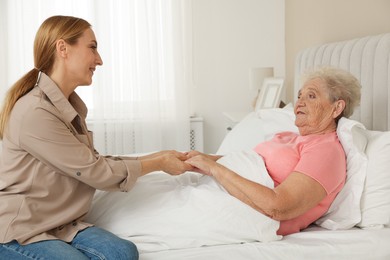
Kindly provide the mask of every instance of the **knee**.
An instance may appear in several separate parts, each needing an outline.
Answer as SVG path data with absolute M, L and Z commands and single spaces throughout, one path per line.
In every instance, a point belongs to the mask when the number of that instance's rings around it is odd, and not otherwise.
M 137 260 L 139 259 L 139 255 L 138 250 L 135 244 L 130 241 L 126 240 L 122 240 L 120 244 L 119 242 L 116 246 L 115 255 L 116 255 L 114 259 L 133 260 Z
M 135 244 L 129 240 L 123 239 L 107 231 L 95 227 L 91 227 L 86 229 L 78 234 L 75 238 L 72 243 L 77 249 L 82 250 L 85 254 L 93 256 L 100 255 L 102 259 L 129 260 L 139 260 L 139 255 L 138 250 Z

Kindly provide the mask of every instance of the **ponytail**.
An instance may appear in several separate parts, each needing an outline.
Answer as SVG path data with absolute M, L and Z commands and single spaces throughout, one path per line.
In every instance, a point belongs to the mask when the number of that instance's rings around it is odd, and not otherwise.
M 34 42 L 34 62 L 35 68 L 31 70 L 16 82 L 9 90 L 6 95 L 2 109 L 0 112 L 0 139 L 3 139 L 5 130 L 12 110 L 15 104 L 20 98 L 33 89 L 38 79 L 40 70 L 48 75 L 50 75 L 55 60 L 56 46 L 55 44 L 58 39 L 62 39 L 72 45 L 77 43 L 77 41 L 81 36 L 85 30 L 91 26 L 88 22 L 80 18 L 69 16 L 52 16 L 45 20 L 37 31 Z
M 2 109 L 0 113 L 0 139 L 2 140 L 4 135 L 5 129 L 9 119 L 12 110 L 16 102 L 23 96 L 33 89 L 38 79 L 39 70 L 34 68 L 17 81 L 8 91 L 5 97 Z

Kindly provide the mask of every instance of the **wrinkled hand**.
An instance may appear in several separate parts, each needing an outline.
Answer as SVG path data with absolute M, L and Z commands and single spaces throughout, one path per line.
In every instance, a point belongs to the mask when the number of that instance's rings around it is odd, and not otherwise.
M 198 156 L 200 155 L 205 157 L 211 160 L 216 161 L 223 156 L 219 155 L 207 154 L 194 150 L 191 151 L 187 152 L 186 155 L 187 153 L 187 158 L 189 159 L 193 157 Z
M 194 156 L 185 161 L 185 162 L 194 167 L 193 171 L 203 174 L 211 176 L 213 175 L 213 171 L 218 167 L 218 165 L 215 160 L 212 159 L 208 156 L 203 154 L 199 154 L 199 155 Z
M 192 171 L 193 167 L 189 164 L 184 161 L 188 158 L 186 153 L 184 153 L 172 150 L 168 150 L 170 151 L 164 151 L 158 152 L 158 156 L 160 157 L 161 161 L 161 170 L 169 174 L 174 175 L 178 175 L 183 173 L 187 171 Z
M 196 150 L 192 150 L 186 153 L 187 157 L 187 159 L 191 158 L 198 155 L 206 155 Z

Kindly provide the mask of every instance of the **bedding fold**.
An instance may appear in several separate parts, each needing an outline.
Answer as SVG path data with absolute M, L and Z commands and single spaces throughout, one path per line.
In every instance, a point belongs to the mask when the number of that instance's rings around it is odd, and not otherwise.
M 171 176 L 162 172 L 155 172 L 139 178 L 133 189 L 127 193 L 99 192 L 95 195 L 92 208 L 86 220 L 119 236 L 135 243 L 141 253 L 146 252 L 206 246 L 260 241 L 264 242 L 282 239 L 276 233 L 279 227 L 279 222 L 271 219 L 250 207 L 229 194 L 225 190 L 213 177 L 190 172 L 177 176 Z M 249 150 L 229 154 L 221 158 L 218 162 L 246 178 L 269 187 L 274 185 L 266 170 L 262 158 L 253 151 Z

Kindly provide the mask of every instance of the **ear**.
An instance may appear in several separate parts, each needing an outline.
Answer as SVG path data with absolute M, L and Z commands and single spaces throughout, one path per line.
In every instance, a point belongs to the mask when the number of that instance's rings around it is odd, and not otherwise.
M 343 100 L 338 100 L 334 102 L 334 105 L 333 118 L 337 118 L 342 113 L 345 108 L 345 101 Z
M 60 40 L 57 40 L 56 45 L 56 50 L 58 54 L 62 57 L 66 57 L 67 53 L 67 46 L 66 42 L 62 39 L 58 39 Z

